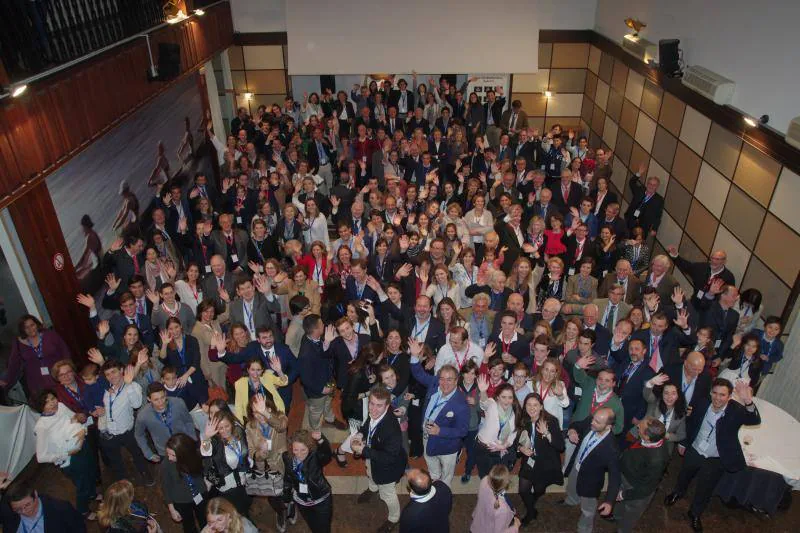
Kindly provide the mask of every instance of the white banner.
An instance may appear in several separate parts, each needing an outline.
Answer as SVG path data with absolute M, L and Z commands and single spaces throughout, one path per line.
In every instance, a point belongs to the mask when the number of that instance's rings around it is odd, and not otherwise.
M 468 74 L 469 78 L 475 77 L 476 79 L 468 84 L 466 95 L 464 95 L 466 100 L 472 92 L 476 93 L 481 103 L 485 104 L 487 100 L 486 94 L 491 90 L 496 91 L 499 97 L 498 87 L 502 88 L 502 93 L 507 99 L 510 87 L 509 83 L 510 79 L 509 75 L 501 74 Z M 506 102 L 506 108 L 511 103 Z

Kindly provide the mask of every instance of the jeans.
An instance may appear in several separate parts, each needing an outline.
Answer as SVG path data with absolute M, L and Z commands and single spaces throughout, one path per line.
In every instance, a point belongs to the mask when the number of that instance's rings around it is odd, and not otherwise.
M 89 513 L 89 503 L 96 497 L 96 490 L 95 483 L 97 476 L 97 464 L 95 456 L 95 452 L 88 440 L 85 440 L 83 445 L 79 452 L 71 456 L 69 466 L 62 468 L 62 470 L 70 479 L 76 487 L 76 509 L 82 514 Z
M 105 455 L 108 459 L 115 481 L 126 478 L 126 470 L 121 453 L 121 448 L 126 448 L 133 460 L 135 465 L 139 472 L 140 477 L 147 481 L 152 479 L 148 462 L 145 458 L 135 439 L 134 432 L 132 429 L 122 434 L 109 437 L 101 435 L 99 441 L 101 452 L 105 452 Z

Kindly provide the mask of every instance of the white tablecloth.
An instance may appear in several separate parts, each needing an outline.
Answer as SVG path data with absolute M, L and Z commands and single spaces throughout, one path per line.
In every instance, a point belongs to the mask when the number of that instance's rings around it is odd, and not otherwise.
M 800 490 L 800 423 L 790 415 L 780 408 L 766 400 L 754 398 L 763 422 L 758 426 L 744 426 L 740 429 L 739 437 L 748 465 L 778 473 L 784 476 L 786 482 L 796 490 Z
M 6 437 L 0 439 L 0 469 L 9 473 L 13 480 L 24 468 L 35 454 L 36 448 L 36 440 L 34 434 L 34 428 L 39 415 L 26 405 L 11 407 L 0 406 L 0 433 Z

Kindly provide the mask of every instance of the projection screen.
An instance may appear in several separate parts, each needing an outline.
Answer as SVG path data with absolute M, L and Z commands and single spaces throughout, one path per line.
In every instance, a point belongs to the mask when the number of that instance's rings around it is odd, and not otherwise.
M 455 1 L 415 0 L 390 1 L 384 0 L 287 0 L 288 70 L 289 75 L 345 74 L 405 72 L 434 72 L 455 73 L 478 72 L 513 73 L 537 73 L 538 47 L 538 27 L 535 10 L 536 3 L 529 0 L 459 0 Z

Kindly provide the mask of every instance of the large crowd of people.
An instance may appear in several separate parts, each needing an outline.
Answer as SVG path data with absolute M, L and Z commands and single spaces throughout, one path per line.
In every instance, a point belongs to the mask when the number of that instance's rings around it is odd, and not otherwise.
M 658 178 L 639 173 L 624 177 L 631 194 L 625 213 L 610 183 L 612 152 L 590 148 L 586 136 L 555 124 L 544 131 L 531 127 L 518 99 L 507 105 L 502 89 L 486 92 L 486 102 L 441 78 L 422 83 L 412 80 L 391 78 L 333 94 L 330 90 L 258 109 L 253 117 L 240 108 L 226 140 L 207 126 L 219 172 L 176 177 L 162 186 L 102 257 L 105 285 L 98 293 L 77 295 L 98 338 L 85 357 L 73 357 L 60 336 L 31 315 L 22 318 L 3 386 L 23 378 L 32 403 L 42 415 L 36 426 L 38 461 L 57 465 L 76 487 L 75 507 L 37 493 L 28 482 L 11 484 L 4 531 L 45 532 L 44 522 L 96 520 L 111 532 L 156 531 L 151 510 L 134 499 L 133 484 L 160 484 L 169 518 L 187 531 L 256 531 L 249 517 L 252 498 L 265 498 L 276 514 L 276 530 L 285 531 L 301 516 L 313 533 L 330 532 L 335 498 L 323 467 L 364 461 L 369 484 L 357 503 L 386 506 L 386 518 L 376 531 L 447 532 L 452 485 L 481 477 L 471 532 L 514 532 L 537 519 L 537 502 L 551 484 L 565 486 L 564 505 L 580 507 L 579 531 L 590 532 L 598 513 L 629 532 L 649 505 L 673 454 L 684 456 L 679 476 L 664 505 L 673 505 L 697 478 L 689 517 L 694 531 L 702 530 L 701 516 L 722 473 L 746 468 L 736 431 L 760 420 L 752 392 L 782 357 L 781 320 L 763 313 L 762 295 L 755 289 L 740 291 L 720 249 L 706 262 L 689 262 L 673 246 L 659 254 L 653 245 L 664 208 Z M 693 285 L 690 297 L 670 273 L 676 265 Z M 517 511 L 507 492 L 516 475 L 523 508 Z M 401 509 L 396 486 L 405 476 L 411 501 Z M 302 427 L 288 427 L 292 404 L 303 409 Z M 334 444 L 324 435 L 328 425 L 350 436 Z M 100 497 L 101 470 L 114 481 Z M 462 454 L 467 454 L 463 476 L 453 479 Z M 425 468 L 410 468 L 412 458 L 424 458 Z

